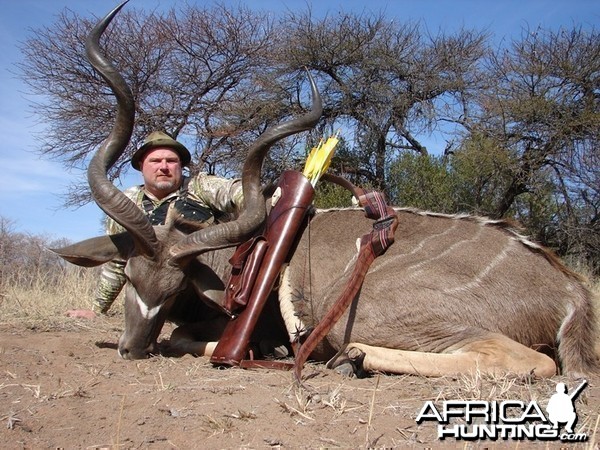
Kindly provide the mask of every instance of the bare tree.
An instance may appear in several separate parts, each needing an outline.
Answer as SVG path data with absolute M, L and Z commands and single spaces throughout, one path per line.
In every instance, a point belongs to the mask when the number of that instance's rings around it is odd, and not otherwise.
M 349 13 L 327 16 L 321 19 L 313 18 L 310 11 L 303 13 L 290 13 L 284 19 L 285 27 L 279 35 L 278 52 L 275 56 L 284 67 L 291 68 L 305 64 L 319 72 L 325 107 L 325 117 L 333 127 L 345 127 L 352 134 L 354 160 L 350 163 L 366 182 L 383 187 L 386 179 L 386 168 L 395 153 L 407 150 L 424 154 L 429 152 L 421 138 L 440 126 L 440 122 L 462 102 L 462 96 L 475 87 L 478 76 L 477 64 L 484 54 L 486 34 L 474 31 L 463 30 L 451 35 L 425 36 L 418 23 L 402 23 L 386 19 L 385 15 L 356 15 Z
M 491 215 L 498 217 L 515 215 L 528 225 L 534 224 L 536 212 L 529 202 L 522 200 L 532 196 L 541 198 L 547 188 L 547 181 L 551 182 L 555 204 L 545 206 L 546 219 L 533 231 L 545 242 L 559 249 L 561 253 L 598 254 L 600 229 L 598 223 L 598 212 L 600 208 L 600 173 L 598 169 L 600 126 L 600 35 L 595 31 L 587 32 L 580 29 L 550 31 L 539 29 L 532 32 L 527 30 L 507 48 L 500 49 L 490 57 L 488 72 L 490 79 L 489 88 L 481 91 L 476 100 L 475 113 L 466 118 L 471 129 L 483 134 L 510 155 L 515 164 L 504 168 L 509 175 L 509 182 L 503 187 Z M 549 206 L 554 215 L 547 215 Z
M 18 285 L 22 287 L 29 287 L 35 284 L 37 278 L 43 275 L 45 282 L 52 283 L 57 279 L 65 267 L 64 262 L 54 254 L 48 251 L 47 247 L 63 246 L 69 243 L 63 239 L 57 240 L 41 235 L 33 235 L 16 231 L 16 223 L 0 214 L 0 290 L 10 285 Z
M 272 27 L 269 18 L 241 7 L 235 10 L 219 6 L 203 9 L 189 6 L 177 12 L 173 10 L 164 15 L 130 9 L 119 17 L 107 33 L 105 46 L 129 84 L 135 97 L 137 114 L 134 135 L 125 156 L 113 169 L 112 176 L 117 178 L 127 166 L 128 157 L 148 132 L 155 129 L 163 129 L 189 146 L 194 154 L 193 171 L 203 169 L 214 170 L 229 158 L 237 145 L 241 160 L 247 145 L 243 138 L 245 132 L 264 126 L 266 120 L 278 113 L 265 105 L 277 104 L 271 93 L 267 99 L 263 86 L 255 82 L 255 73 L 259 72 L 272 34 Z M 53 26 L 33 31 L 33 36 L 23 44 L 24 61 L 21 65 L 22 76 L 34 93 L 40 95 L 34 111 L 48 126 L 41 140 L 41 153 L 58 159 L 70 167 L 85 167 L 90 154 L 105 138 L 113 121 L 114 99 L 103 82 L 92 70 L 84 57 L 84 40 L 95 18 L 82 18 L 71 12 L 64 11 Z M 82 184 L 72 187 L 67 204 L 81 204 L 90 200 L 87 189 Z M 249 103 L 263 97 L 263 103 Z
M 235 171 L 243 157 L 246 143 L 262 131 L 276 117 L 295 113 L 294 108 L 308 92 L 298 75 L 305 65 L 320 74 L 326 98 L 328 124 L 332 127 L 344 126 L 352 132 L 346 142 L 354 144 L 345 169 L 360 175 L 360 180 L 384 187 L 388 162 L 397 151 L 410 150 L 425 154 L 429 151 L 419 137 L 436 128 L 449 109 L 454 111 L 477 77 L 476 64 L 483 52 L 484 34 L 465 30 L 455 34 L 423 37 L 418 24 L 402 24 L 377 16 L 359 16 L 348 13 L 316 20 L 310 12 L 288 15 L 275 27 L 266 15 L 218 6 L 211 9 L 189 6 L 179 11 L 172 10 L 165 15 L 129 10 L 107 32 L 106 47 L 132 88 L 137 108 L 136 129 L 127 156 L 147 132 L 160 127 L 187 144 L 195 151 L 192 170 Z M 43 138 L 41 152 L 76 167 L 86 166 L 89 153 L 102 142 L 111 119 L 113 99 L 83 58 L 83 38 L 90 28 L 90 20 L 65 11 L 52 27 L 39 30 L 22 46 L 25 59 L 21 66 L 23 78 L 41 98 L 35 110 L 42 120 L 51 125 Z M 292 143 L 265 165 L 278 167 L 293 160 Z M 68 203 L 75 204 L 90 200 L 82 185 L 75 185 Z M 119 176 L 127 164 L 125 158 L 114 167 L 112 177 Z

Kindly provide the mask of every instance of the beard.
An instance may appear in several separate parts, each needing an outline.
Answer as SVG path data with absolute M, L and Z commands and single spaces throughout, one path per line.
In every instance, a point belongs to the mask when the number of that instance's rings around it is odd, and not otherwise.
M 157 190 L 163 191 L 167 191 L 171 192 L 178 188 L 177 184 L 175 179 L 171 179 L 167 180 L 157 181 L 153 184 Z
M 176 177 L 167 179 L 163 178 L 159 180 L 155 180 L 148 186 L 149 183 L 146 183 L 146 188 L 160 199 L 170 194 L 178 189 L 180 185 L 181 180 Z

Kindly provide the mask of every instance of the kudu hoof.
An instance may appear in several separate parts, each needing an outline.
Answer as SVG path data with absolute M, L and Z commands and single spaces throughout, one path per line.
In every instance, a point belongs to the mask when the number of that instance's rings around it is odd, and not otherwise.
M 349 377 L 364 378 L 369 375 L 363 369 L 363 362 L 366 355 L 364 352 L 356 348 L 351 348 L 337 359 L 329 363 L 328 367 L 332 369 L 337 373 L 343 376 Z

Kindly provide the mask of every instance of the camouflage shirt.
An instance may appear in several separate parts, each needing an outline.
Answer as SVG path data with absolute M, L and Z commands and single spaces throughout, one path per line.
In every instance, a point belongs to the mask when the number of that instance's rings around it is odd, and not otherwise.
M 144 190 L 144 185 L 133 186 L 122 192 L 147 214 L 151 214 L 162 206 L 182 197 L 186 197 L 207 208 L 217 215 L 223 214 L 232 215 L 236 213 L 242 205 L 243 199 L 241 180 L 237 179 L 228 179 L 202 173 L 192 178 L 184 177 L 182 187 L 160 200 Z M 115 234 L 125 231 L 123 227 L 110 218 L 107 218 L 106 227 L 107 234 Z M 212 223 L 213 217 L 207 220 Z
M 157 212 L 172 202 L 188 199 L 211 212 L 212 215 L 202 217 L 202 221 L 212 223 L 215 215 L 235 215 L 241 207 L 243 202 L 241 179 L 227 179 L 202 173 L 192 178 L 184 177 L 182 187 L 164 198 L 159 200 L 145 190 L 143 185 L 134 186 L 125 190 L 124 194 L 129 198 L 150 217 Z M 125 261 L 114 260 L 103 265 L 93 304 L 93 310 L 98 313 L 106 314 L 120 292 L 126 281 L 124 271 Z M 110 218 L 106 218 L 106 234 L 115 234 L 125 231 L 123 227 Z

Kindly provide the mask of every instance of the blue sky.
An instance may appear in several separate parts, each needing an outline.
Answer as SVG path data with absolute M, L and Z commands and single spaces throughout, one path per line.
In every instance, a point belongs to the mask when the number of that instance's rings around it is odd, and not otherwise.
M 53 238 L 66 238 L 74 241 L 102 234 L 101 213 L 94 203 L 77 209 L 63 209 L 61 196 L 65 193 L 71 178 L 85 175 L 79 172 L 70 173 L 56 162 L 40 158 L 36 153 L 35 135 L 43 130 L 31 114 L 31 99 L 27 97 L 27 87 L 13 75 L 21 56 L 18 45 L 30 35 L 30 30 L 52 25 L 58 13 L 67 8 L 85 16 L 102 16 L 117 4 L 118 0 L 2 0 L 0 20 L 0 130 L 2 141 L 0 152 L 0 164 L 4 171 L 0 178 L 0 216 L 13 222 L 13 230 Z M 484 0 L 372 0 L 367 2 L 354 0 L 273 0 L 241 1 L 225 0 L 224 4 L 244 4 L 254 9 L 271 12 L 276 15 L 289 10 L 304 10 L 309 4 L 315 16 L 340 11 L 383 11 L 390 17 L 400 21 L 419 20 L 430 30 L 434 32 L 441 28 L 450 32 L 462 26 L 489 30 L 497 41 L 504 38 L 519 37 L 524 28 L 534 29 L 538 26 L 554 29 L 576 25 L 587 29 L 600 27 L 600 1 L 596 0 L 503 0 L 490 1 Z M 165 9 L 185 3 L 181 0 L 130 0 L 131 5 L 149 10 Z M 132 173 L 124 182 L 131 184 L 138 181 L 136 173 Z M 209 4 L 208 0 L 188 0 L 189 3 Z

